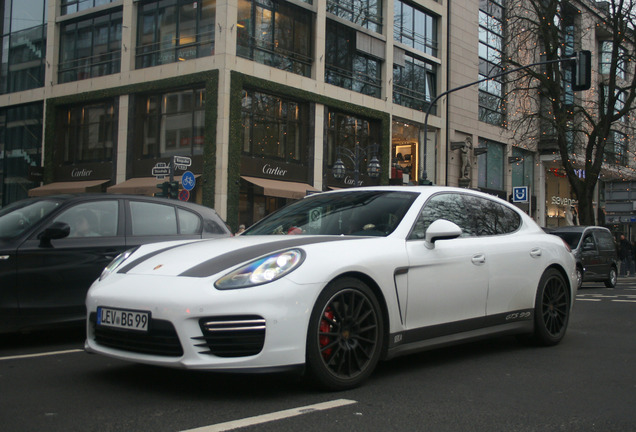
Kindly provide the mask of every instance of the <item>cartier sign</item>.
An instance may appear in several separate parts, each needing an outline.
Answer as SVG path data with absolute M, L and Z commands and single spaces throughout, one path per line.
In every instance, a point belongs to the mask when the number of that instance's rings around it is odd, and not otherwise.
M 84 178 L 92 176 L 93 170 L 89 169 L 81 168 L 83 169 L 75 168 L 74 168 L 71 173 L 71 177 L 76 178 Z
M 262 173 L 270 176 L 285 177 L 287 173 L 287 170 L 279 167 L 268 164 L 265 164 L 262 169 Z

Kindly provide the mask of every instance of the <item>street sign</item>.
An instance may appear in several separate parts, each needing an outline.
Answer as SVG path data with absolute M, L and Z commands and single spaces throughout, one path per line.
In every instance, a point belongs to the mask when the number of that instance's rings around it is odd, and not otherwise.
M 170 175 L 172 169 L 163 162 L 158 162 L 152 169 L 152 175 L 156 177 L 159 177 L 163 178 L 163 176 Z
M 527 203 L 529 202 L 528 191 L 528 187 L 526 186 L 519 186 L 517 187 L 513 187 L 513 191 L 512 195 L 513 202 Z
M 185 171 L 187 172 L 184 172 L 181 179 L 181 183 L 184 189 L 189 191 L 193 189 L 196 185 L 196 181 L 195 177 L 193 173 L 189 171 Z
M 178 156 L 173 156 L 173 162 L 175 165 L 188 167 L 192 165 L 192 161 L 190 157 Z
M 180 191 L 178 196 L 179 200 L 184 201 L 188 201 L 190 197 L 190 193 L 189 190 L 184 189 Z

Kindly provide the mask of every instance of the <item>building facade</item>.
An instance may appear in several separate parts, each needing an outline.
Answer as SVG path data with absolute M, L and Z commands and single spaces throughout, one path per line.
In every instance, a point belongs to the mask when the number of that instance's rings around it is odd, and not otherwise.
M 194 173 L 197 181 L 189 199 L 215 208 L 233 227 L 254 222 L 290 201 L 313 192 L 359 185 L 432 183 L 481 189 L 508 199 L 514 186 L 529 186 L 531 201 L 520 205 L 544 226 L 565 223 L 565 207 L 553 207 L 554 198 L 573 205 L 571 192 L 558 176 L 559 162 L 544 147 L 515 145 L 505 126 L 504 80 L 489 80 L 446 95 L 446 91 L 494 75 L 503 59 L 506 5 L 503 0 L 229 0 L 42 0 L 4 0 L 0 76 L 0 174 L 2 206 L 27 196 L 65 192 L 156 193 L 161 180 L 152 175 L 154 166 L 169 165 L 175 156 L 190 157 L 191 166 L 176 166 L 177 181 L 185 169 Z M 341 163 L 345 165 L 344 176 L 335 174 Z M 369 165 L 379 162 L 379 175 Z M 596 59 L 601 46 L 593 49 Z

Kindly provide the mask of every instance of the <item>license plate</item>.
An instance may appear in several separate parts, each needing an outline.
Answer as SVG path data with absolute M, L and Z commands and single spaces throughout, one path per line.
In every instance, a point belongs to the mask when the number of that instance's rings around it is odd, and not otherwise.
M 150 319 L 150 313 L 142 311 L 129 310 L 100 307 L 97 310 L 97 325 L 102 326 L 133 330 L 147 332 Z

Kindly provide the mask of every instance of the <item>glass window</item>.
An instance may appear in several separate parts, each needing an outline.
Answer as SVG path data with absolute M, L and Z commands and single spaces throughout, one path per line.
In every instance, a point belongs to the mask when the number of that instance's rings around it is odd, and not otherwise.
M 109 200 L 107 201 L 102 201 L 79 204 L 65 211 L 55 218 L 54 222 L 64 222 L 70 226 L 70 231 L 69 238 L 78 237 L 93 237 L 116 236 L 118 229 L 118 200 Z
M 504 160 L 505 146 L 501 144 L 480 138 L 479 143 L 479 147 L 487 147 L 487 153 L 478 156 L 479 174 L 478 187 L 493 190 L 504 190 Z
M 36 201 L 28 200 L 22 200 L 6 206 L 0 209 L 0 239 L 8 239 L 16 237 L 46 217 L 57 208 L 61 203 L 55 199 L 37 200 Z
M 242 102 L 242 134 L 243 152 L 252 156 L 272 158 L 291 163 L 307 163 L 307 151 L 309 136 L 308 132 L 309 128 L 308 109 L 307 105 L 298 102 L 267 94 L 250 90 L 244 90 Z
M 359 180 L 361 185 L 378 184 L 378 180 L 366 176 L 366 168 L 374 155 L 381 161 L 381 148 L 377 145 L 380 141 L 380 126 L 379 122 L 334 111 L 330 109 L 328 113 L 327 125 L 327 147 L 325 152 L 326 172 L 332 173 L 333 165 L 340 156 L 348 172 L 343 183 L 347 186 L 355 186 L 354 175 L 356 158 L 341 157 L 342 153 L 358 154 L 357 167 L 360 173 Z M 336 183 L 342 188 L 344 184 Z M 333 180 L 330 174 L 328 180 Z
M 483 80 L 479 86 L 479 117 L 480 121 L 499 126 L 504 123 L 504 117 L 503 82 L 501 77 L 487 80 L 485 79 L 502 73 L 503 47 L 503 7 L 500 0 L 481 0 L 480 4 L 479 19 L 479 41 L 478 45 L 479 59 L 479 79 Z
M 517 147 L 513 147 L 512 152 L 512 156 L 517 158 L 517 161 L 511 163 L 512 177 L 512 186 L 528 186 L 529 191 L 533 191 L 534 169 L 534 156 L 531 152 L 520 149 Z
M 99 16 L 93 16 L 61 25 L 60 35 L 60 62 L 58 72 L 58 78 L 61 83 L 79 80 L 116 73 L 120 72 L 121 58 L 121 45 L 122 13 L 121 9 Z
M 245 231 L 242 235 L 269 235 L 284 234 L 329 235 L 385 236 L 391 233 L 398 225 L 419 194 L 405 191 L 358 191 L 356 192 L 346 192 L 333 195 L 316 194 L 292 204 L 267 217 Z
M 177 234 L 177 219 L 174 206 L 144 202 L 130 201 L 132 236 L 145 236 L 156 235 L 160 236 Z
M 237 41 L 237 55 L 250 59 L 263 64 L 305 76 L 310 76 L 312 61 L 312 26 L 313 18 L 311 12 L 285 2 L 261 0 L 239 0 L 238 4 Z
M 153 0 L 140 2 L 138 10 L 138 27 L 137 34 L 136 67 L 142 68 L 214 55 L 215 39 L 216 0 Z
M 70 14 L 86 10 L 94 7 L 99 6 L 111 3 L 115 0 L 61 0 L 61 14 L 64 15 Z
M 203 151 L 205 120 L 205 89 L 191 89 L 164 94 L 142 95 L 135 96 L 135 142 L 140 144 L 135 146 L 135 152 L 142 158 L 151 158 L 166 157 L 176 155 L 188 156 L 201 155 Z
M 43 102 L 31 104 L 14 106 L 0 110 L 0 207 L 12 202 L 27 198 L 28 190 L 39 185 L 39 182 L 30 177 L 30 171 L 37 169 L 41 166 L 43 122 Z
M 437 67 L 431 63 L 406 53 L 405 56 L 404 66 L 394 64 L 393 73 L 393 102 L 397 104 L 422 111 L 426 111 L 431 102 L 437 95 Z M 431 113 L 435 114 L 436 110 L 432 108 Z
M 489 199 L 466 194 L 448 193 L 441 193 L 431 197 L 426 203 L 408 239 L 423 239 L 430 224 L 439 219 L 445 219 L 458 225 L 462 230 L 462 237 L 483 236 L 501 235 L 516 231 L 521 225 L 521 216 L 513 210 L 501 204 Z
M 609 232 L 601 231 L 595 231 L 594 234 L 597 240 L 600 250 L 608 251 L 616 251 L 616 245 L 613 237 Z
M 1 57 L 0 70 L 0 93 L 6 93 L 26 90 L 44 86 L 46 47 L 46 36 L 47 32 L 46 17 L 47 9 L 45 0 L 7 0 L 0 3 L 0 10 L 3 14 L 4 21 L 0 26 L 0 34 L 2 46 L 0 48 Z
M 199 216 L 192 212 L 183 209 L 177 208 L 177 212 L 179 223 L 179 228 L 180 234 L 201 234 L 201 220 Z
M 356 38 L 357 32 L 351 28 L 327 19 L 326 56 L 325 82 L 364 94 L 379 98 L 381 93 L 381 60 L 356 49 Z
M 327 12 L 331 13 L 339 17 L 347 20 L 377 33 L 382 33 L 382 4 L 381 0 L 327 0 Z
M 117 115 L 114 100 L 109 100 L 99 103 L 67 107 L 58 111 L 58 123 L 59 128 L 58 145 L 55 150 L 58 154 L 57 160 L 67 163 L 90 162 L 111 161 L 116 142 Z
M 612 41 L 602 41 L 600 49 L 600 69 L 602 74 L 609 74 L 611 67 L 613 55 L 613 49 L 614 45 Z M 616 55 L 617 57 L 617 77 L 624 79 L 625 77 L 625 56 L 626 54 L 624 48 L 618 47 Z
M 395 0 L 394 5 L 394 40 L 402 43 L 427 54 L 438 57 L 438 18 L 435 16 L 409 3 L 404 2 L 400 0 Z

